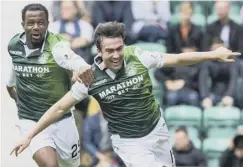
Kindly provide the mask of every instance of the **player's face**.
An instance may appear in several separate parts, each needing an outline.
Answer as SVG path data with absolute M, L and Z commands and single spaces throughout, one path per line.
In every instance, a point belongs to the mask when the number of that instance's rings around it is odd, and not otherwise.
M 117 72 L 118 70 L 122 68 L 124 60 L 124 43 L 123 38 L 119 37 L 113 38 L 108 38 L 104 37 L 101 43 L 101 50 L 98 52 L 100 53 L 104 63 L 105 67 L 113 71 L 113 72 Z
M 25 21 L 21 23 L 25 31 L 28 42 L 30 42 L 34 45 L 42 44 L 43 41 L 45 36 L 46 31 L 48 27 L 48 22 L 46 19 L 45 13 L 46 12 L 37 10 L 38 11 L 27 11 L 25 15 Z

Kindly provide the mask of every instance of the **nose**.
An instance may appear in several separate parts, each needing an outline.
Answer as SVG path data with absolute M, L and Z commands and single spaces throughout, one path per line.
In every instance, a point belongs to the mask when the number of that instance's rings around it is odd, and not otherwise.
M 116 51 L 115 50 L 113 57 L 114 58 L 119 58 L 120 56 L 118 52 Z
M 37 23 L 36 22 L 33 26 L 33 30 L 39 30 L 39 27 Z

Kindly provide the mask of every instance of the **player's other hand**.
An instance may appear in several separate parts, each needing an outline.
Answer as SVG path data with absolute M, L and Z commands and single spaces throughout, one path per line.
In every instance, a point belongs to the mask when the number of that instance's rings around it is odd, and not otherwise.
M 237 56 L 239 56 L 242 54 L 238 52 L 233 52 L 230 50 L 224 47 L 220 47 L 211 52 L 214 52 L 216 60 L 220 61 L 221 62 L 234 62 L 234 58 Z
M 22 140 L 16 144 L 14 148 L 12 150 L 10 154 L 11 155 L 15 152 L 16 157 L 28 147 L 31 141 L 31 139 L 29 138 L 25 138 L 27 139 Z
M 90 68 L 86 68 L 88 69 L 81 69 L 78 73 L 77 78 L 76 76 L 77 81 L 86 85 L 90 86 L 93 82 L 94 78 L 94 74 L 92 69 Z

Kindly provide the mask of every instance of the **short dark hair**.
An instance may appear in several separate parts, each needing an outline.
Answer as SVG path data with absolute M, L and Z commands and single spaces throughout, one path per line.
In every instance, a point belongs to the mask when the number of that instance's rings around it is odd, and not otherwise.
M 27 11 L 41 11 L 45 12 L 45 15 L 48 22 L 49 18 L 49 14 L 47 8 L 41 4 L 37 3 L 31 3 L 33 4 L 29 4 L 25 6 L 22 10 L 22 21 L 25 21 L 25 16 Z
M 96 46 L 99 50 L 101 50 L 101 46 L 102 38 L 105 37 L 109 38 L 122 37 L 124 40 L 125 36 L 125 25 L 123 23 L 113 22 L 105 22 L 107 23 L 102 23 L 98 24 L 98 25 L 95 30 L 94 37 L 95 42 Z
M 185 126 L 181 126 L 177 128 L 176 131 L 177 132 L 184 132 L 187 136 L 188 134 L 188 132 L 186 127 Z

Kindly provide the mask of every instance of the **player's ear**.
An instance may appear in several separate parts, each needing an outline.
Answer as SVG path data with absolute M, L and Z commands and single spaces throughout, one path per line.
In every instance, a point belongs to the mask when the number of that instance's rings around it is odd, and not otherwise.
M 101 50 L 97 48 L 97 52 L 100 57 L 101 55 Z
M 22 21 L 21 24 L 24 30 L 24 21 Z

